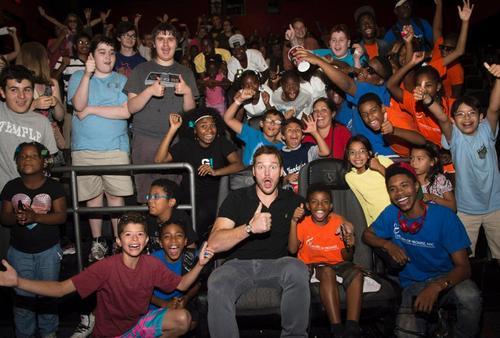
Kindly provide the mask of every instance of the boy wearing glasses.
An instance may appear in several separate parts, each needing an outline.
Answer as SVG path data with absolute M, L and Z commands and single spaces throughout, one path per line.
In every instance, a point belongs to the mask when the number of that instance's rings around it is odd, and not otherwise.
M 177 191 L 178 187 L 176 183 L 167 179 L 161 178 L 154 181 L 151 185 L 149 192 L 145 197 L 148 207 L 149 214 L 146 218 L 148 227 L 148 234 L 150 238 L 147 250 L 151 253 L 161 249 L 160 244 L 160 228 L 164 225 L 174 222 L 183 224 L 188 248 L 196 248 L 197 234 L 193 231 L 191 219 L 185 211 L 177 209 Z
M 146 62 L 146 59 L 139 54 L 136 48 L 137 36 L 136 28 L 132 22 L 127 21 L 125 22 L 121 22 L 117 25 L 116 34 L 116 39 L 120 45 L 120 50 L 116 54 L 116 60 L 114 68 L 115 71 L 128 77 L 133 69 L 140 63 Z
M 236 94 L 233 102 L 223 116 L 224 120 L 228 127 L 236 133 L 238 138 L 245 143 L 242 157 L 242 161 L 245 167 L 251 165 L 254 152 L 260 147 L 264 145 L 269 145 L 281 149 L 283 145 L 279 138 L 280 130 L 282 124 L 284 120 L 282 114 L 275 109 L 269 109 L 264 114 L 260 124 L 261 131 L 252 128 L 249 124 L 239 121 L 235 116 L 241 105 L 245 102 L 249 101 L 254 96 L 255 92 L 253 89 L 241 89 Z

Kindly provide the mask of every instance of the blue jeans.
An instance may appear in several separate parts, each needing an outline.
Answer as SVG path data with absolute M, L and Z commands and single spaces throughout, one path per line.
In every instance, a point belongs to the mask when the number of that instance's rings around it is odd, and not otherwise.
M 475 337 L 479 330 L 479 324 L 482 308 L 482 302 L 480 292 L 475 283 L 468 279 L 451 288 L 451 289 L 440 295 L 437 306 L 440 307 L 449 304 L 455 305 L 457 312 L 457 320 L 453 327 L 453 337 Z M 427 317 L 420 313 L 413 312 L 413 303 L 417 295 L 428 285 L 429 281 L 415 283 L 405 288 L 402 293 L 402 299 L 401 304 L 396 321 L 396 333 L 397 337 L 410 337 L 425 336 L 427 329 Z
M 289 256 L 277 259 L 242 260 L 234 259 L 227 262 L 212 272 L 208 281 L 208 321 L 211 338 L 234 338 L 239 337 L 239 333 L 236 318 L 235 304 L 240 296 L 249 289 L 257 287 L 277 288 L 282 290 L 281 303 L 281 322 L 282 330 L 281 337 L 307 337 L 307 331 L 310 302 L 309 273 L 307 267 L 300 261 Z
M 12 247 L 9 248 L 7 255 L 9 263 L 15 268 L 19 276 L 27 279 L 38 280 L 47 280 L 58 281 L 60 269 L 60 264 L 62 257 L 62 251 L 60 245 L 58 244 L 49 249 L 35 254 L 31 254 L 20 251 Z M 57 331 L 59 320 L 58 315 L 52 313 L 38 314 L 30 309 L 14 306 L 14 318 L 16 329 L 16 337 L 21 338 L 35 337 L 36 325 L 37 319 L 41 337 L 46 336 Z M 15 289 L 16 295 L 24 297 L 37 297 L 36 295 L 19 289 Z

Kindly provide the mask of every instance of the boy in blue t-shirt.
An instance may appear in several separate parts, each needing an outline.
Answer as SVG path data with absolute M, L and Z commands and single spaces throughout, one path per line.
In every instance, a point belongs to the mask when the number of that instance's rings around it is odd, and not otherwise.
M 160 230 L 160 242 L 162 249 L 153 252 L 152 256 L 157 258 L 168 267 L 171 271 L 180 276 L 190 271 L 196 262 L 196 254 L 195 250 L 186 248 L 188 241 L 184 226 L 178 222 L 171 222 L 163 225 Z M 198 282 L 193 284 L 191 288 L 186 293 L 176 290 L 167 294 L 158 289 L 154 290 L 151 302 L 150 309 L 163 308 L 179 309 L 186 308 L 189 310 L 193 318 L 191 329 L 196 326 L 196 321 L 193 315 L 195 309 L 190 302 L 196 295 L 200 288 L 200 283 Z
M 485 117 L 480 111 L 480 102 L 475 97 L 465 96 L 458 98 L 452 106 L 451 111 L 454 124 L 445 113 L 439 103 L 435 102 L 422 87 L 416 87 L 414 91 L 414 97 L 422 102 L 434 115 L 442 131 L 442 143 L 444 148 L 450 149 L 456 172 L 456 195 L 458 215 L 464 224 L 472 243 L 471 249 L 473 255 L 480 227 L 483 226 L 491 253 L 493 258 L 500 262 L 500 174 L 498 166 L 498 159 L 495 146 L 498 133 L 498 126 L 500 106 L 500 65 L 489 65 L 485 63 L 485 67 L 496 79 L 490 97 L 489 105 Z
M 241 89 L 236 94 L 233 102 L 224 114 L 224 121 L 237 135 L 245 144 L 242 157 L 243 164 L 247 166 L 251 165 L 254 152 L 260 147 L 264 145 L 268 145 L 273 146 L 279 149 L 283 148 L 283 143 L 279 139 L 280 128 L 283 122 L 283 117 L 281 113 L 275 109 L 270 109 L 266 111 L 260 124 L 262 131 L 254 129 L 247 124 L 240 121 L 235 117 L 236 114 L 244 102 L 249 100 L 254 96 L 255 91 L 251 89 Z
M 294 117 L 287 119 L 281 129 L 285 145 L 280 151 L 283 161 L 283 166 L 284 176 L 283 183 L 286 187 L 290 187 L 294 192 L 298 193 L 298 176 L 301 168 L 308 163 L 320 157 L 328 157 L 331 151 L 325 141 L 318 132 L 315 118 L 312 115 L 304 117 L 305 130 L 301 121 Z M 309 143 L 301 143 L 305 133 L 309 133 L 313 136 L 317 144 Z
M 481 311 L 481 300 L 478 288 L 470 279 L 470 267 L 467 252 L 470 242 L 463 225 L 451 209 L 435 204 L 425 204 L 419 196 L 420 186 L 412 169 L 407 163 L 397 163 L 388 167 L 385 174 L 386 184 L 392 204 L 385 209 L 370 227 L 363 232 L 363 240 L 369 245 L 385 252 L 392 262 L 392 266 L 399 265 L 401 269 L 399 273 L 400 283 L 403 289 L 401 303 L 396 322 L 396 332 L 401 335 L 426 336 L 427 318 L 420 314 L 431 313 L 436 305 L 440 306 L 450 303 L 456 305 L 458 319 L 453 329 L 465 337 L 476 337 Z

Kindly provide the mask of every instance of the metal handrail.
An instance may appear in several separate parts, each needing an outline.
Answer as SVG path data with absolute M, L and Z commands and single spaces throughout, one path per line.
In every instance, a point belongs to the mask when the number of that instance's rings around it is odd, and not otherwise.
M 179 205 L 178 209 L 191 210 L 192 224 L 196 232 L 196 217 L 195 186 L 195 173 L 193 167 L 188 163 L 164 163 L 162 164 L 140 164 L 118 165 L 82 166 L 66 166 L 53 168 L 52 173 L 59 173 L 70 172 L 71 201 L 72 207 L 67 209 L 67 212 L 73 214 L 75 237 L 75 241 L 78 267 L 79 271 L 83 271 L 83 262 L 81 246 L 81 238 L 79 214 L 84 214 L 100 212 L 101 213 L 113 213 L 131 211 L 143 211 L 148 210 L 147 206 L 132 206 L 110 207 L 80 207 L 78 204 L 78 196 L 76 178 L 76 173 L 97 173 L 127 171 L 155 171 L 163 169 L 183 169 L 187 170 L 189 174 L 190 190 L 190 204 Z

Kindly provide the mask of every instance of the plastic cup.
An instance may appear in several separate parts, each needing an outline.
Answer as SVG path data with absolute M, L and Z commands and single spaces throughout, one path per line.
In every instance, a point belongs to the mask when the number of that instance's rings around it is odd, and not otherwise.
M 296 57 L 293 56 L 294 53 L 297 48 L 303 46 L 298 45 L 291 48 L 288 53 L 288 57 L 291 62 L 295 65 L 300 72 L 306 72 L 310 67 L 310 63 L 304 60 L 298 61 Z

